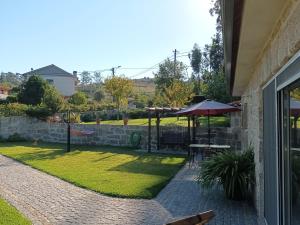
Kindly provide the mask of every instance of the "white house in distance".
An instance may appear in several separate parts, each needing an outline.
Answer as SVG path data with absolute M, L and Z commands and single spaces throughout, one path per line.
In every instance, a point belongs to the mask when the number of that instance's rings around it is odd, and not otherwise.
M 33 75 L 37 75 L 41 77 L 47 81 L 50 84 L 54 85 L 57 89 L 64 97 L 68 97 L 74 94 L 75 92 L 75 87 L 78 82 L 77 73 L 76 71 L 73 71 L 73 74 L 70 73 L 60 68 L 53 64 L 34 70 L 33 69 L 29 72 L 23 74 L 24 78 L 28 78 Z

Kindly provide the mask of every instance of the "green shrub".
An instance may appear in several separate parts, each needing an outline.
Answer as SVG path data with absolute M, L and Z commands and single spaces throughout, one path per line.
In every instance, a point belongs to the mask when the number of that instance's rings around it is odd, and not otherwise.
M 22 116 L 26 114 L 26 110 L 28 109 L 28 106 L 23 104 L 15 103 L 11 103 L 7 104 L 4 104 L 0 105 L 0 115 L 3 116 L 7 117 L 12 116 Z
M 220 183 L 223 187 L 226 197 L 230 199 L 237 200 L 244 200 L 251 193 L 254 182 L 254 169 L 255 169 L 253 148 L 249 148 L 247 151 L 240 153 L 229 151 L 219 153 L 213 156 L 208 160 L 203 162 L 198 179 L 201 184 L 207 187 L 211 187 L 215 184 Z
M 26 141 L 26 139 L 22 137 L 21 136 L 20 134 L 16 133 L 15 133 L 11 135 L 7 138 L 8 143 L 9 142 L 19 142 Z
M 7 103 L 16 103 L 18 100 L 17 96 L 11 95 L 9 97 L 8 95 L 6 99 Z
M 84 122 L 91 122 L 96 121 L 96 113 L 88 112 L 90 113 L 85 113 L 80 116 L 81 121 Z
M 43 105 L 40 105 L 36 106 L 31 106 L 26 110 L 26 114 L 31 117 L 33 117 L 44 120 L 48 117 L 52 115 L 53 115 L 53 114 L 52 110 L 47 107 Z
M 85 94 L 86 93 L 81 92 L 77 92 L 71 96 L 69 100 L 69 103 L 76 105 L 83 105 L 87 103 L 87 98 Z

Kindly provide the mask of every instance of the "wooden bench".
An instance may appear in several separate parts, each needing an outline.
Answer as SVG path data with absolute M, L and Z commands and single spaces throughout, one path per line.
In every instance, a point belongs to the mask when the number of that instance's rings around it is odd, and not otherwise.
M 174 221 L 170 223 L 165 224 L 168 225 L 203 225 L 208 223 L 215 215 L 213 211 L 211 209 L 210 211 L 204 212 L 197 215 L 196 215 L 189 217 Z

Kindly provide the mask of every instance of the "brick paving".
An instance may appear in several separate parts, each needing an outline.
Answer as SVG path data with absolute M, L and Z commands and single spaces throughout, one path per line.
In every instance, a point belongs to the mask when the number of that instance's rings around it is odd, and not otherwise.
M 257 218 L 254 209 L 246 203 L 231 201 L 226 200 L 219 189 L 214 189 L 209 191 L 201 189 L 194 179 L 197 172 L 197 167 L 189 168 L 187 164 L 159 194 L 154 200 L 146 200 L 124 199 L 109 197 L 81 188 L 39 171 L 8 158 L 0 155 L 0 196 L 7 200 L 32 221 L 33 224 L 40 225 L 58 225 L 77 224 L 84 225 L 103 224 L 107 225 L 122 224 L 134 225 L 136 224 L 157 225 L 166 223 L 180 217 L 194 214 L 211 209 L 214 210 L 217 215 L 210 224 L 215 225 L 258 225 Z

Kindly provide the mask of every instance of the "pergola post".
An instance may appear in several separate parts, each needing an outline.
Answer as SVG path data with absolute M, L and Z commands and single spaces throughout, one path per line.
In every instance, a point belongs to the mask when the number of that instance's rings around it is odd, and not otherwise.
M 157 136 L 157 150 L 161 149 L 160 148 L 160 114 L 158 111 L 156 114 L 156 122 Z
M 151 112 L 149 110 L 148 115 L 148 151 L 150 154 L 151 150 L 151 118 L 152 120 L 151 116 Z

